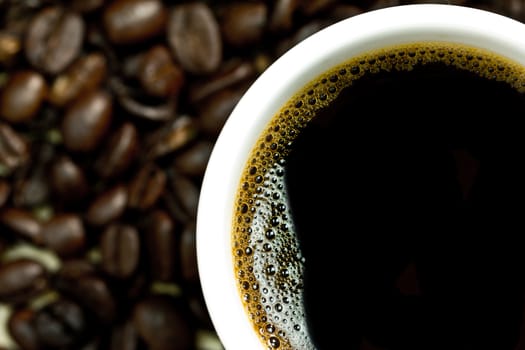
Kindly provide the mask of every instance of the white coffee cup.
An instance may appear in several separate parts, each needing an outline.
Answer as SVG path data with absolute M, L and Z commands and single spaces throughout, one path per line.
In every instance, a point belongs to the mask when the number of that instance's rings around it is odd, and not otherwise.
M 302 87 L 327 70 L 352 57 L 371 50 L 398 44 L 420 41 L 441 41 L 464 44 L 492 51 L 525 66 L 525 25 L 517 21 L 492 13 L 472 8 L 450 5 L 425 4 L 399 6 L 367 12 L 339 22 L 309 37 L 287 52 L 267 69 L 248 90 L 232 112 L 217 140 L 210 159 L 202 186 L 197 219 L 197 248 L 199 272 L 205 299 L 211 318 L 221 340 L 227 350 L 246 350 L 267 349 L 269 344 L 263 344 L 252 324 L 244 307 L 234 273 L 234 259 L 232 251 L 232 226 L 236 195 L 250 152 L 272 118 L 289 99 Z

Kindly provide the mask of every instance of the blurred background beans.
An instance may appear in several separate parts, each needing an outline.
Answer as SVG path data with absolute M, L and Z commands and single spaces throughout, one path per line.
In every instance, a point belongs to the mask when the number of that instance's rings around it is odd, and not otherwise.
M 216 1 L 118 0 L 0 0 L 0 350 L 223 350 L 206 309 L 200 289 L 195 248 L 195 223 L 200 185 L 213 145 L 226 119 L 250 84 L 277 58 L 300 41 L 336 21 L 381 7 L 429 1 L 391 0 L 220 0 Z M 525 20 L 524 0 L 447 0 L 437 2 L 477 7 L 504 14 L 520 21 Z

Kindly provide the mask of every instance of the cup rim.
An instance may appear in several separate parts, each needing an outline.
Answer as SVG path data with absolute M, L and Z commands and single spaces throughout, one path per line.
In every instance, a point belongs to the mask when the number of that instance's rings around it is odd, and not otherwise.
M 204 299 L 214 327 L 226 350 L 265 349 L 250 322 L 235 281 L 233 249 L 231 243 L 231 230 L 234 217 L 235 198 L 249 154 L 270 120 L 297 90 L 330 68 L 336 66 L 351 57 L 380 47 L 417 41 L 442 41 L 467 44 L 494 51 L 520 64 L 525 65 L 525 24 L 490 11 L 459 5 L 441 4 L 410 4 L 379 9 L 361 13 L 333 24 L 310 36 L 286 52 L 276 60 L 255 80 L 236 105 L 223 127 L 213 148 L 202 183 L 197 213 L 196 240 L 198 271 Z

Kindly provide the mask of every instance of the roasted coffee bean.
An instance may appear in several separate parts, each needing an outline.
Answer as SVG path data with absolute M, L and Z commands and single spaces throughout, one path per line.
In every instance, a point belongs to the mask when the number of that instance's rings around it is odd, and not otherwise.
M 90 205 L 86 214 L 86 220 L 88 224 L 96 226 L 101 226 L 109 223 L 114 220 L 118 219 L 122 215 L 126 208 L 128 201 L 128 191 L 125 185 L 121 184 L 118 184 L 98 195 Z
M 19 52 L 22 50 L 22 44 L 19 36 L 0 29 L 0 65 L 8 66 L 12 65 Z
M 49 74 L 55 75 L 67 67 L 79 55 L 84 37 L 84 23 L 82 18 L 77 14 L 68 11 L 63 8 L 57 6 L 55 7 L 47 7 L 41 10 L 33 19 L 30 24 L 25 37 L 25 53 L 28 60 L 33 66 Z
M 0 172 L 7 174 L 11 173 L 14 170 L 27 162 L 29 158 L 30 144 L 26 139 L 6 123 L 0 122 Z
M 131 319 L 121 324 L 116 325 L 113 329 L 111 334 L 110 345 L 108 350 L 137 350 L 139 345 L 138 344 L 138 336 Z
M 158 209 L 148 215 L 144 225 L 145 239 L 147 247 L 147 253 L 151 276 L 156 280 L 164 282 L 174 281 L 174 279 L 177 266 L 176 262 L 178 258 L 177 255 L 177 243 L 175 229 L 175 223 L 166 211 Z
M 159 168 L 156 164 L 150 162 L 150 163 L 144 165 L 138 172 L 131 181 L 129 185 L 129 196 L 128 205 L 129 207 L 141 210 L 145 210 L 153 206 L 164 192 L 166 185 L 166 176 L 163 170 Z
M 370 10 L 378 9 L 388 7 L 400 5 L 401 0 L 376 0 L 372 5 L 370 8 Z
M 197 122 L 192 118 L 188 116 L 180 116 L 176 120 L 167 123 L 160 128 L 151 133 L 145 141 L 145 154 L 147 159 L 152 160 L 163 157 L 184 147 L 197 136 L 198 128 Z
M 44 244 L 45 246 L 55 252 L 60 256 L 66 258 L 70 257 L 79 252 L 83 249 L 86 240 L 83 222 L 78 214 L 62 213 L 54 216 L 42 225 L 42 233 Z
M 299 10 L 305 15 L 309 17 L 313 16 L 327 10 L 336 3 L 338 2 L 334 0 L 308 0 L 310 1 L 301 2 L 299 6 Z
M 34 118 L 37 114 L 42 103 L 46 97 L 47 89 L 47 84 L 43 76 L 38 72 L 31 70 L 24 70 L 16 72 L 11 75 L 9 80 L 4 88 L 0 98 L 0 116 L 5 120 L 12 123 L 21 123 L 26 122 Z
M 95 167 L 98 174 L 105 178 L 113 178 L 119 175 L 126 170 L 135 159 L 139 150 L 139 134 L 134 124 L 130 122 L 124 122 L 110 137 L 106 147 L 103 147 L 99 156 L 96 161 Z
M 197 104 L 204 99 L 226 88 L 237 84 L 252 78 L 256 75 L 255 67 L 251 61 L 243 60 L 237 58 L 226 61 L 217 72 L 211 75 L 193 82 L 193 83 L 189 88 L 189 99 L 192 104 Z
M 196 284 L 198 284 L 198 272 L 196 250 L 196 229 L 195 224 L 192 222 L 187 224 L 182 232 L 180 240 L 180 256 L 182 276 L 186 281 Z
M 187 175 L 192 176 L 202 176 L 205 170 L 213 147 L 213 143 L 203 140 L 196 143 L 189 148 L 180 153 L 174 160 L 174 166 L 181 172 Z
M 199 112 L 199 125 L 204 133 L 216 137 L 220 132 L 230 114 L 244 93 L 246 88 L 242 85 L 241 87 L 224 89 L 210 96 L 200 103 L 198 108 Z
M 81 346 L 80 350 L 98 350 L 102 348 L 103 348 L 103 341 L 100 339 L 103 337 L 95 337 L 95 338 L 89 341 L 88 343 Z
M 35 313 L 32 309 L 26 308 L 21 308 L 13 311 L 9 318 L 7 326 L 10 334 L 19 347 L 24 350 L 39 350 L 41 347 L 34 324 L 35 317 Z
M 273 10 L 270 17 L 269 26 L 270 29 L 275 32 L 285 31 L 289 31 L 294 24 L 293 20 L 294 14 L 300 3 L 300 1 L 296 0 L 277 0 L 273 6 Z
M 4 239 L 6 238 L 0 237 L 0 256 L 4 251 L 4 249 L 5 251 L 8 245 L 8 242 Z
M 268 12 L 267 5 L 263 2 L 234 2 L 227 5 L 223 11 L 223 15 L 220 21 L 221 30 L 225 43 L 237 47 L 245 47 L 258 42 L 264 35 L 267 25 L 267 20 Z
M 166 17 L 166 10 L 162 2 L 158 0 L 116 0 L 104 9 L 103 20 L 105 31 L 112 42 L 119 44 L 127 44 L 136 43 L 148 39 L 161 33 L 164 28 Z
M 88 260 L 78 258 L 74 259 L 68 259 L 60 268 L 57 272 L 55 277 L 60 285 L 63 281 L 66 285 L 69 282 L 73 282 L 74 280 L 79 279 L 85 276 L 94 275 L 96 272 L 95 266 L 88 261 Z
M 7 201 L 9 197 L 11 191 L 11 187 L 9 183 L 8 182 L 4 180 L 0 180 L 0 208 L 4 207 L 3 206 Z
M 168 297 L 154 296 L 145 299 L 141 301 L 134 307 L 133 314 L 133 323 L 139 335 L 151 349 L 160 350 L 186 350 L 191 348 L 194 341 L 194 333 L 191 329 L 186 313 L 175 301 Z
M 337 21 L 349 18 L 359 14 L 363 12 L 363 9 L 357 6 L 348 4 L 338 4 L 332 8 L 329 14 L 329 16 L 333 21 Z
M 213 325 L 205 303 L 202 293 L 199 289 L 200 288 L 199 284 L 195 284 L 191 289 L 192 291 L 191 296 L 188 301 L 188 305 L 191 312 L 202 326 L 202 327 L 206 329 Z
M 139 95 L 130 88 L 126 86 L 118 79 L 111 79 L 110 84 L 113 90 L 118 97 L 118 101 L 122 108 L 131 114 L 140 118 L 156 121 L 160 121 L 173 120 L 175 117 L 175 111 L 177 104 L 177 96 L 169 96 L 166 101 L 164 101 L 160 104 L 153 104 L 151 105 L 141 100 L 145 95 Z
M 185 79 L 183 70 L 173 60 L 168 48 L 163 45 L 156 45 L 149 49 L 142 59 L 138 76 L 145 91 L 153 96 L 161 97 L 178 96 Z
M 106 77 L 107 71 L 107 64 L 105 56 L 98 52 L 94 52 L 78 58 L 62 73 L 55 78 L 51 86 L 49 96 L 49 101 L 53 104 L 60 107 L 64 106 L 84 94 L 98 88 Z
M 222 60 L 222 40 L 219 25 L 215 16 L 211 9 L 204 1 L 193 2 L 176 5 L 170 14 L 167 26 L 167 30 L 168 40 L 173 53 L 184 69 L 193 74 L 207 74 L 216 70 L 219 66 Z
M 72 348 L 76 345 L 78 345 L 87 329 L 87 325 L 84 312 L 80 306 L 69 300 L 62 298 L 49 304 L 37 311 L 34 322 L 34 327 L 39 343 L 46 347 L 54 349 L 61 349 Z
M 102 234 L 100 243 L 102 259 L 101 262 L 102 269 L 111 276 L 122 279 L 130 276 L 135 270 L 138 264 L 140 255 L 140 244 L 138 232 L 136 228 L 130 225 L 115 223 L 108 226 Z
M 500 1 L 494 1 L 496 5 L 496 11 L 503 14 L 506 14 L 515 19 L 521 21 L 525 20 L 525 11 L 524 4 L 522 0 L 504 0 Z M 463 2 L 459 1 L 461 5 L 461 3 Z
M 18 303 L 27 302 L 28 300 L 44 290 L 48 286 L 47 272 L 41 264 L 33 260 L 25 258 L 21 258 L 10 261 L 0 264 L 0 302 L 11 303 Z
M 67 203 L 70 203 L 82 199 L 88 193 L 88 183 L 86 177 L 82 168 L 78 165 L 67 155 L 60 155 L 53 160 L 50 169 L 50 179 L 52 190 L 57 196 L 59 198 Z
M 174 215 L 185 222 L 196 217 L 199 195 L 199 190 L 197 186 L 190 178 L 175 171 L 171 171 L 169 174 L 169 189 L 172 191 L 164 197 L 171 201 L 171 209 L 174 211 Z
M 72 0 L 71 3 L 71 8 L 76 11 L 84 13 L 87 13 L 92 12 L 100 8 L 104 5 L 105 0 Z
M 120 67 L 123 77 L 129 79 L 138 79 L 141 70 L 143 65 L 143 61 L 145 57 L 147 52 L 138 52 L 124 57 Z
M 89 313 L 95 317 L 101 322 L 106 325 L 110 324 L 115 320 L 117 309 L 116 301 L 108 284 L 103 278 L 94 272 L 84 271 L 78 265 L 73 268 L 65 271 L 60 271 L 56 277 L 54 282 L 57 289 L 62 293 L 78 303 Z
M 276 45 L 275 50 L 277 57 L 283 54 L 292 47 L 308 37 L 313 34 L 317 32 L 331 23 L 323 19 L 321 20 L 314 20 L 307 23 L 300 27 L 293 35 L 286 38 L 281 41 Z
M 54 148 L 48 144 L 35 144 L 32 145 L 36 153 L 32 156 L 31 163 L 26 164 L 19 173 L 20 177 L 14 181 L 13 192 L 13 204 L 18 207 L 34 207 L 43 203 L 48 199 L 51 190 L 48 180 L 48 176 L 47 172 L 49 163 L 54 155 Z
M 0 223 L 4 226 L 4 230 L 6 229 L 15 234 L 17 238 L 20 238 L 32 242 L 37 245 L 41 245 L 44 241 L 41 223 L 37 220 L 32 212 L 21 208 L 17 208 L 9 207 L 11 208 L 6 208 L 0 211 Z
M 76 152 L 89 152 L 96 148 L 106 133 L 112 120 L 112 97 L 105 91 L 98 90 L 87 94 L 74 101 L 67 110 L 62 123 L 62 134 L 65 146 L 70 150 Z

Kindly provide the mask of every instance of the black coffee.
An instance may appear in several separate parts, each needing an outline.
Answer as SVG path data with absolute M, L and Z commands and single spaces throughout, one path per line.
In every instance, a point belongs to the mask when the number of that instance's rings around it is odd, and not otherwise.
M 490 53 L 454 44 L 420 43 L 386 49 L 364 55 L 333 69 L 312 82 L 291 99 L 273 119 L 255 146 L 238 191 L 237 213 L 234 223 L 233 245 L 239 286 L 247 311 L 262 341 L 271 348 L 290 349 L 360 349 L 364 342 L 392 350 L 470 349 L 513 350 L 519 337 L 525 290 L 525 257 L 519 244 L 525 206 L 525 173 L 521 164 L 525 150 L 520 121 L 525 115 L 525 68 Z M 415 268 L 417 288 L 411 293 L 401 286 L 405 272 Z

